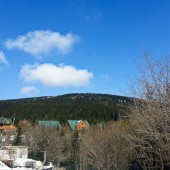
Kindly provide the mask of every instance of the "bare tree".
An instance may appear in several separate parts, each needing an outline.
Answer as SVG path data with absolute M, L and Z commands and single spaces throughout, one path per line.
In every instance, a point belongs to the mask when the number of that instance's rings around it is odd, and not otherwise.
M 26 120 L 22 120 L 20 121 L 19 121 L 18 125 L 21 129 L 22 141 L 23 144 L 30 145 L 31 140 L 32 142 L 33 135 L 34 129 L 33 131 L 33 126 L 30 121 Z
M 69 158 L 68 150 L 69 146 L 68 140 L 67 139 L 63 134 L 61 130 L 61 129 L 53 127 L 45 127 L 35 126 L 34 129 L 33 140 L 31 145 L 32 149 L 37 150 L 38 150 L 44 153 L 44 163 L 46 162 L 46 158 L 47 156 L 48 160 L 54 161 L 56 162 L 58 167 L 60 166 L 60 162 L 62 162 Z
M 121 121 L 119 122 L 111 122 L 113 123 L 107 125 L 106 128 L 96 128 L 98 127 L 89 130 L 88 132 L 81 136 L 80 145 L 80 152 L 82 164 L 87 166 L 83 166 L 85 167 L 91 167 L 92 169 L 103 170 L 113 170 L 111 169 L 120 170 L 127 169 L 128 165 L 128 154 L 129 152 L 128 143 L 122 135 L 122 131 L 126 130 L 125 129 L 124 123 Z M 86 168 L 82 168 L 83 170 Z
M 57 163 L 57 167 L 60 167 L 60 162 L 62 162 L 68 159 L 70 155 L 69 154 L 69 145 L 70 147 L 69 141 L 64 134 L 65 133 L 62 133 L 61 129 L 50 127 L 49 127 L 47 131 L 48 131 L 48 135 L 47 135 L 49 143 L 47 153 L 48 157 L 55 160 Z
M 169 58 L 157 60 L 156 61 L 151 58 L 150 54 L 146 53 L 144 54 L 146 64 L 140 68 L 140 75 L 137 80 L 137 83 L 133 89 L 133 94 L 136 99 L 135 102 L 135 106 L 131 107 L 132 114 L 130 120 L 129 132 L 126 135 L 127 139 L 131 145 L 132 160 L 137 163 L 137 165 L 144 169 L 162 169 L 162 170 L 166 167 L 170 167 L 170 91 L 170 63 Z
M 31 151 L 37 153 L 35 152 L 40 152 L 44 153 L 44 161 L 43 163 L 47 162 L 46 161 L 46 154 L 47 150 L 46 152 L 49 143 L 48 138 L 46 135 L 47 135 L 47 134 L 44 128 L 39 127 L 41 126 L 35 125 L 33 128 L 32 140 L 30 144 L 30 147 Z

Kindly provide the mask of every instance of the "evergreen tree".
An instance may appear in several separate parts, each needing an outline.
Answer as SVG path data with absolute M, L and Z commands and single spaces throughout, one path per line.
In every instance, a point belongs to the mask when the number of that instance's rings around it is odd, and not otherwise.
M 17 133 L 13 144 L 14 146 L 21 145 L 22 141 L 21 127 L 18 127 L 17 129 Z

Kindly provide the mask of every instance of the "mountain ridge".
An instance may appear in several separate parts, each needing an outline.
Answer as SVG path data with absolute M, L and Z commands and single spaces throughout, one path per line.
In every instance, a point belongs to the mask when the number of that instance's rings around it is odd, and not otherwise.
M 20 120 L 27 119 L 31 121 L 31 122 L 35 122 L 40 119 L 49 120 L 53 119 L 58 120 L 62 122 L 66 121 L 68 119 L 86 119 L 93 123 L 98 122 L 104 121 L 117 120 L 120 115 L 125 113 L 128 109 L 128 105 L 132 102 L 132 98 L 124 96 L 113 95 L 109 94 L 91 93 L 70 93 L 66 94 L 57 96 L 45 96 L 28 98 L 16 99 L 0 100 L 0 116 L 8 117 L 12 117 L 15 112 L 16 116 L 16 123 Z

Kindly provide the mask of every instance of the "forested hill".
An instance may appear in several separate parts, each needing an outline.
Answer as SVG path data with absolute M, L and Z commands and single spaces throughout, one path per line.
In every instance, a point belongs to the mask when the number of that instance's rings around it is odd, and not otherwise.
M 120 115 L 125 114 L 128 110 L 128 105 L 132 100 L 128 97 L 112 95 L 104 94 L 98 94 L 82 93 L 78 94 L 69 94 L 58 96 L 53 97 L 53 96 L 38 97 L 21 99 L 7 100 L 0 100 L 0 116 L 7 117 L 12 117 L 15 112 L 16 123 L 20 120 L 27 119 L 33 122 L 37 120 L 59 120 L 60 122 L 64 122 L 69 119 L 87 119 L 91 123 L 101 122 L 102 121 L 117 120 Z

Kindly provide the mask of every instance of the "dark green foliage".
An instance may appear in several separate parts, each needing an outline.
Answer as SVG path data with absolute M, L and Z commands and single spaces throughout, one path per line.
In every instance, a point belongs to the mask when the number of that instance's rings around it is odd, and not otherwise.
M 63 123 L 69 119 L 87 119 L 89 123 L 100 122 L 104 121 L 117 120 L 121 114 L 127 113 L 127 105 L 132 102 L 132 99 L 128 97 L 119 96 L 104 94 L 68 94 L 60 96 L 52 97 L 41 97 L 21 99 L 0 101 L 0 114 L 5 117 L 12 117 L 13 113 L 16 113 L 15 118 L 16 116 L 16 125 L 20 119 L 21 120 L 26 119 L 32 122 L 36 122 L 38 120 L 57 120 Z
M 17 130 L 17 134 L 14 141 L 13 145 L 17 146 L 21 144 L 22 142 L 22 136 L 21 131 L 21 127 L 18 127 Z
M 28 154 L 28 157 L 38 161 L 42 161 L 43 163 L 44 156 L 43 158 L 44 154 L 44 153 L 40 151 L 36 150 L 32 150 L 34 151 L 30 151 Z

